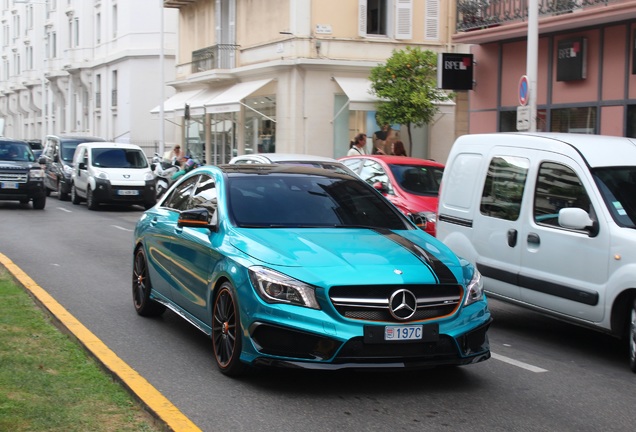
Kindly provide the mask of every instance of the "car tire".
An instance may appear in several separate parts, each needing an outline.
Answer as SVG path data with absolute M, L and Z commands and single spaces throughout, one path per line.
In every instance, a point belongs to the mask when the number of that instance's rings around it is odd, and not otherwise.
M 228 282 L 224 282 L 219 289 L 213 301 L 212 326 L 212 337 L 213 349 L 216 363 L 221 372 L 228 376 L 238 376 L 246 372 L 247 366 L 239 360 L 242 349 L 242 333 L 241 329 L 238 304 L 233 293 L 232 285 Z
M 633 298 L 631 304 L 631 306 L 628 317 L 628 326 L 627 337 L 630 369 L 636 373 L 636 298 Z
M 92 190 L 89 185 L 87 188 L 86 194 L 86 198 L 87 206 L 89 210 L 97 210 L 99 205 L 94 196 L 94 194 Z
M 58 179 L 57 186 L 57 195 L 59 200 L 63 201 L 67 201 L 68 199 L 68 193 L 64 193 L 62 190 L 62 182 L 59 180 Z
M 77 192 L 75 185 L 73 184 L 71 187 L 71 202 L 75 205 L 76 205 L 80 204 L 81 200 Z
M 136 311 L 140 316 L 151 317 L 162 315 L 166 309 L 164 305 L 157 302 L 150 298 L 151 286 L 148 270 L 148 264 L 142 247 L 139 247 L 135 254 L 133 266 L 132 283 L 133 304 Z
M 32 204 L 33 208 L 37 210 L 41 210 L 45 208 L 46 200 L 46 195 L 41 195 L 43 196 L 34 197 L 33 200 Z

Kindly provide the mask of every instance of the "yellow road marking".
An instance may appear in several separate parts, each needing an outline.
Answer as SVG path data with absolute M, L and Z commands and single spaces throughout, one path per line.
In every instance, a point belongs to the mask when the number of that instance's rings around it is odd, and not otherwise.
M 34 297 L 37 302 L 52 314 L 54 318 L 65 328 L 112 374 L 125 386 L 161 421 L 174 432 L 200 432 L 202 431 L 175 406 L 145 379 L 107 347 L 102 341 L 89 330 L 7 257 L 0 252 L 0 262 L 27 291 Z

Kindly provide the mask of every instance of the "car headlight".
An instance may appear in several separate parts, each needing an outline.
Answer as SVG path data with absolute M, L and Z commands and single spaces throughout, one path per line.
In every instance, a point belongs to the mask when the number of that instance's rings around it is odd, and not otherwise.
M 96 176 L 97 178 L 103 180 L 109 180 L 109 177 L 107 173 L 102 171 L 101 171 L 96 174 Z
M 278 272 L 259 266 L 249 268 L 249 273 L 250 279 L 260 297 L 268 303 L 278 303 L 291 304 L 316 309 L 320 309 L 315 294 L 315 288 L 309 285 Z
M 466 306 L 479 301 L 483 300 L 484 294 L 483 283 L 481 274 L 474 266 L 470 265 L 464 268 L 472 270 L 472 276 L 470 280 L 466 286 L 467 291 L 467 295 L 464 304 Z
M 144 180 L 146 181 L 150 181 L 154 180 L 154 176 L 152 172 L 149 172 L 145 174 Z
M 72 166 L 64 164 L 63 166 L 63 170 L 65 175 L 69 176 L 71 175 L 73 170 Z
M 40 169 L 33 169 L 29 171 L 29 177 L 33 179 L 40 179 L 44 177 L 44 170 Z

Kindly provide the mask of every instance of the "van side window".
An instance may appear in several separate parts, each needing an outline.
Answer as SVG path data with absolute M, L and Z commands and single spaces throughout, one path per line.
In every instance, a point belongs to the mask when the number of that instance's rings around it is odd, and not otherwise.
M 558 213 L 562 208 L 577 207 L 582 209 L 589 213 L 591 212 L 591 205 L 589 197 L 583 185 L 574 171 L 570 168 L 562 164 L 551 162 L 545 162 L 540 165 L 535 192 L 534 205 L 534 219 L 537 224 L 554 226 L 558 228 Z
M 507 220 L 517 220 L 520 213 L 521 204 L 529 167 L 529 160 L 525 158 L 509 156 L 496 156 L 492 158 L 489 166 L 480 206 L 480 212 L 484 215 Z

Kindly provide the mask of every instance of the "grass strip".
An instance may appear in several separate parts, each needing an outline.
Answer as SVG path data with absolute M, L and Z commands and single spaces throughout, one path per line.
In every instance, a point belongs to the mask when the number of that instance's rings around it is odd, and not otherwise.
M 4 268 L 0 267 L 0 431 L 20 432 L 25 431 L 95 432 L 158 431 L 164 430 L 133 398 L 123 387 L 102 370 L 96 362 L 72 339 L 58 330 L 43 311 L 36 306 L 32 298 L 14 282 L 10 275 Z

